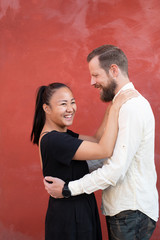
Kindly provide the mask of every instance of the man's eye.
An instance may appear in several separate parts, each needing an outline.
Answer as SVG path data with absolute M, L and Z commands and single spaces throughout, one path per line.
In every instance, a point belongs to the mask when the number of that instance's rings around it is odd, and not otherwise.
M 61 103 L 61 105 L 66 105 L 66 103 Z
M 74 101 L 72 102 L 71 103 L 71 104 L 75 104 L 75 101 Z

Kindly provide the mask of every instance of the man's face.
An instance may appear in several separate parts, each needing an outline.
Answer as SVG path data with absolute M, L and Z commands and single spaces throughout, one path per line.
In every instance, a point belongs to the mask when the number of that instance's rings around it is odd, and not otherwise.
M 117 84 L 113 77 L 112 77 L 110 73 L 107 74 L 105 70 L 104 69 L 100 67 L 98 58 L 96 55 L 89 63 L 89 69 L 91 76 L 91 86 L 92 84 L 95 88 L 99 88 L 100 90 L 100 97 L 102 101 L 107 102 L 111 101 L 115 95 L 115 90 L 117 86 Z

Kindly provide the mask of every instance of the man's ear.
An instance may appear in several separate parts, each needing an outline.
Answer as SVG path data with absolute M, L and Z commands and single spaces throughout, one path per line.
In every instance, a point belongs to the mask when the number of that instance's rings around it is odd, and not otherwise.
M 117 77 L 119 73 L 119 69 L 117 65 L 116 64 L 112 64 L 110 67 L 109 71 L 113 78 L 116 78 Z
M 43 109 L 45 113 L 49 114 L 50 113 L 50 109 L 49 105 L 45 104 L 43 104 Z

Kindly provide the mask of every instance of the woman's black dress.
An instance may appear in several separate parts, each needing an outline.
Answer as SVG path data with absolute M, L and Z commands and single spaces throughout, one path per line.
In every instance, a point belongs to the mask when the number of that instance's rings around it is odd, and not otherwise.
M 45 240 L 102 240 L 100 223 L 97 206 L 94 194 L 86 195 L 88 194 L 83 194 L 76 196 L 72 196 L 69 198 L 57 199 L 50 197 L 46 216 L 45 227 Z M 69 130 L 65 133 L 54 131 L 50 132 L 43 136 L 40 143 L 42 157 L 43 167 L 43 175 L 57 177 L 62 179 L 66 182 L 79 179 L 88 173 L 88 166 L 86 161 L 82 161 L 72 160 L 72 159 L 81 143 L 82 143 L 82 140 L 78 139 L 78 134 L 72 132 Z

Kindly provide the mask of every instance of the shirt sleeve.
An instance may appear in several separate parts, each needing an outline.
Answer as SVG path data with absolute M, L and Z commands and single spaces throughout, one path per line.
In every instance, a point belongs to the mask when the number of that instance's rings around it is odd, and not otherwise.
M 83 141 L 79 139 L 76 137 L 74 137 L 67 133 L 65 133 L 53 131 L 52 133 L 48 135 L 48 147 L 52 158 L 61 163 L 67 165 L 69 165 L 75 154 L 80 145 Z
M 76 138 L 80 137 L 79 136 L 79 134 L 72 131 L 68 129 L 67 128 L 67 133 L 73 137 Z
M 113 154 L 111 158 L 105 161 L 103 167 L 96 170 L 80 179 L 69 183 L 69 187 L 72 193 L 72 195 L 76 195 L 80 194 L 85 193 L 89 194 L 97 190 L 101 189 L 103 190 L 111 185 L 115 186 L 118 181 L 123 179 L 139 146 L 141 139 L 143 126 L 142 128 L 143 121 L 142 120 L 141 113 L 137 111 L 137 104 L 135 104 L 135 100 L 131 100 L 123 105 L 120 111 L 119 116 L 119 130 L 117 139 L 115 147 Z

